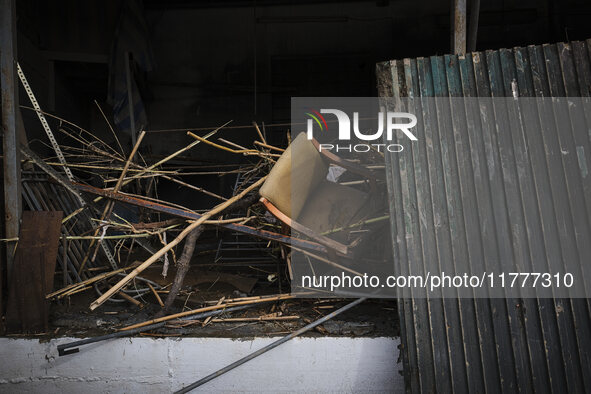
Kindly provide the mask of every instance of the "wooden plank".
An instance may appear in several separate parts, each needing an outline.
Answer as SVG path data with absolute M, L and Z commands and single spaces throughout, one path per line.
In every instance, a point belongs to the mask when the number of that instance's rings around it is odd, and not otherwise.
M 12 333 L 27 333 L 46 332 L 48 328 L 48 302 L 45 298 L 46 294 L 50 292 L 53 286 L 53 275 L 55 270 L 63 212 L 53 211 L 24 211 L 23 215 L 18 245 L 16 250 L 14 268 L 9 285 L 9 293 L 6 317 L 7 332 Z

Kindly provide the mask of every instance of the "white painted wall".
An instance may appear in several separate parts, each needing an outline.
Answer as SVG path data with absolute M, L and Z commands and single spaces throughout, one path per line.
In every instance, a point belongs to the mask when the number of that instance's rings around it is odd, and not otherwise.
M 0 338 L 0 393 L 164 393 L 174 391 L 207 375 L 272 342 L 273 338 L 259 338 L 251 340 L 235 340 L 224 338 L 192 338 L 174 339 L 130 338 L 113 340 L 81 347 L 79 353 L 58 358 L 56 347 L 59 343 L 71 342 L 73 338 L 62 338 L 46 342 L 30 339 Z M 403 393 L 403 378 L 397 371 L 402 367 L 397 363 L 399 338 L 296 338 L 204 385 L 193 392 L 288 393 L 376 393 L 380 392 Z

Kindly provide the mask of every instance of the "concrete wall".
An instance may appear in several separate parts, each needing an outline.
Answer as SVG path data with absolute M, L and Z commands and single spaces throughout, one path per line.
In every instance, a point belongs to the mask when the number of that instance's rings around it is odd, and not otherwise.
M 223 338 L 197 338 L 171 339 L 134 338 L 120 339 L 81 347 L 78 354 L 58 357 L 56 348 L 57 344 L 72 341 L 72 338 L 62 338 L 46 342 L 30 339 L 0 338 L 0 393 L 7 393 L 120 393 L 131 392 L 154 393 L 171 392 L 191 383 L 272 342 L 272 337 L 241 341 Z M 403 393 L 403 378 L 398 372 L 399 339 L 391 338 L 297 338 L 206 384 L 194 392 L 266 392 L 270 393 L 327 392 L 352 393 L 375 392 Z

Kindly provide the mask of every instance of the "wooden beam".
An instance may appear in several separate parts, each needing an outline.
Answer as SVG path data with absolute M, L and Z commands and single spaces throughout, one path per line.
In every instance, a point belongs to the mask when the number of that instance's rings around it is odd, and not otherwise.
M 467 46 L 467 51 L 472 52 L 476 51 L 477 35 L 479 22 L 480 6 L 480 0 L 471 0 L 471 8 L 470 13 L 469 26 Z
M 466 27 L 467 25 L 466 20 L 467 20 L 466 16 L 467 12 L 466 7 L 466 0 L 454 0 L 453 21 L 453 54 L 466 54 Z
M 2 110 L 3 152 L 4 178 L 5 237 L 9 239 L 18 237 L 21 212 L 20 174 L 20 157 L 18 147 L 19 141 L 17 123 L 18 95 L 18 82 L 16 68 L 17 51 L 16 36 L 16 8 L 14 0 L 0 0 L 0 52 L 0 64 L 1 74 L 0 78 Z M 15 249 L 13 243 L 6 243 L 6 260 L 9 279 L 11 275 Z

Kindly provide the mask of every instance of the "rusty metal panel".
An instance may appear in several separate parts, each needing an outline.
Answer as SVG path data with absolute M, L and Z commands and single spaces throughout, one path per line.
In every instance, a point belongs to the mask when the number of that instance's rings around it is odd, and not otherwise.
M 8 333 L 36 333 L 48 331 L 49 302 L 45 296 L 52 290 L 63 213 L 54 211 L 24 211 L 15 260 L 14 268 L 10 281 L 6 315 L 6 327 Z
M 591 261 L 589 253 L 591 220 L 591 180 L 583 175 L 578 148 L 591 146 L 591 133 L 560 133 L 543 125 L 557 116 L 568 122 L 574 116 L 591 131 L 591 113 L 573 114 L 566 107 L 562 113 L 537 112 L 536 117 L 513 122 L 516 117 L 532 115 L 508 113 L 499 119 L 493 108 L 467 106 L 451 115 L 454 128 L 460 131 L 452 135 L 432 133 L 429 143 L 413 149 L 411 155 L 385 154 L 391 217 L 392 239 L 395 263 L 401 275 L 409 272 L 409 263 L 434 259 L 442 262 L 447 253 L 457 259 L 472 259 L 491 263 L 520 254 L 528 254 L 531 258 Z M 591 310 L 588 299 L 540 298 L 401 298 L 399 302 L 403 371 L 408 392 L 591 392 Z M 377 65 L 378 92 L 381 97 L 591 97 L 591 39 L 584 42 L 550 44 L 472 53 L 390 61 Z M 476 111 L 489 129 L 482 133 L 470 133 L 471 127 L 456 128 L 455 123 L 470 122 L 466 111 Z M 495 122 L 505 122 L 512 132 L 503 136 L 495 132 Z M 419 117 L 435 117 L 425 105 Z M 436 212 L 445 213 L 443 219 L 434 217 Z M 523 127 L 525 121 L 540 127 Z M 442 226 L 433 225 L 440 219 Z

